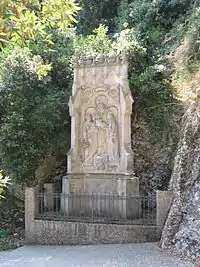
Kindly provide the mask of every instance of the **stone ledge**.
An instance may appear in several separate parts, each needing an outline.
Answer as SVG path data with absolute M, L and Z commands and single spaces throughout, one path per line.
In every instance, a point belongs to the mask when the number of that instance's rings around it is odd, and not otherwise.
M 156 234 L 156 226 L 132 225 L 126 225 L 104 224 L 98 224 L 75 222 L 51 221 L 34 220 L 34 231 L 35 239 L 37 244 L 50 245 L 78 245 L 101 244 L 128 243 L 143 242 L 149 242 L 158 241 Z

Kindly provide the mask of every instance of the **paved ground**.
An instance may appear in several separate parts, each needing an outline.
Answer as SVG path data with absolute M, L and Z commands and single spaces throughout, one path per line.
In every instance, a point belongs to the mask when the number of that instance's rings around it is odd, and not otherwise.
M 29 246 L 8 252 L 0 253 L 0 267 L 193 267 L 193 264 L 184 262 L 177 258 L 169 256 L 159 251 L 159 250 L 155 243 L 146 243 L 144 244 L 116 245 L 78 246 L 73 247 L 67 246 L 56 247 L 38 246 Z

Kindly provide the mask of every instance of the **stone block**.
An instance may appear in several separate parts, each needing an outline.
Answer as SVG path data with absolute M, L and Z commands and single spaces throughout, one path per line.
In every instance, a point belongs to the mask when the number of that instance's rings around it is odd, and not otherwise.
M 168 213 L 173 199 L 173 192 L 169 191 L 161 191 L 157 190 L 156 193 L 157 210 L 156 219 L 157 229 L 157 233 L 158 237 L 160 237 L 162 232 L 163 227 L 167 218 Z

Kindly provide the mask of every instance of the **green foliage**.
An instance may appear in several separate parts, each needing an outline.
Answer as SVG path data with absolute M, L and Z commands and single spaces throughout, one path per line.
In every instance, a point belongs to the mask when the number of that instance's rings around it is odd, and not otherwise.
M 9 0 L 3 0 L 0 6 L 0 38 L 2 34 L 10 39 L 12 43 L 19 45 L 20 47 L 24 47 L 28 46 L 31 41 L 35 41 L 39 37 L 52 46 L 52 35 L 50 30 L 54 29 L 56 31 L 66 31 L 67 28 L 76 22 L 75 16 L 80 9 L 74 0 L 52 0 L 50 3 L 49 0 L 29 0 L 25 1 L 21 0 L 17 1 Z
M 48 24 L 51 28 L 55 28 L 64 31 L 70 26 L 73 24 L 71 23 L 76 23 L 77 21 L 75 18 L 75 16 L 81 8 L 77 5 L 75 0 L 64 0 L 66 1 L 60 0 L 51 0 L 51 2 L 48 1 L 50 0 L 42 0 L 44 1 L 39 1 L 38 10 L 42 10 L 41 11 L 38 16 L 40 19 L 45 25 Z
M 108 33 L 108 27 L 104 26 L 105 25 L 100 25 L 98 28 L 93 31 L 93 33 L 87 36 L 81 35 L 76 35 L 74 39 L 74 52 L 75 56 L 83 56 L 96 55 L 100 53 L 107 54 L 110 52 L 110 48 L 112 47 L 112 42 L 110 38 L 109 40 Z
M 4 0 L 0 2 L 0 49 L 2 49 L 4 44 L 8 42 L 8 38 L 9 36 L 8 31 L 9 33 L 8 24 L 8 20 L 6 16 L 6 11 L 7 3 L 9 3 L 5 0 Z
M 140 39 L 144 46 L 148 47 L 148 49 L 155 49 L 155 46 L 160 45 L 164 38 L 166 33 L 172 28 L 177 19 L 178 19 L 186 13 L 190 6 L 191 2 L 190 0 L 176 0 L 170 1 L 160 0 L 156 1 L 144 0 L 138 0 L 132 1 L 122 0 L 119 10 L 119 17 L 118 28 L 121 30 L 125 28 L 134 28 L 138 35 L 139 40 Z
M 13 32 L 11 36 L 11 42 L 16 44 L 20 46 L 21 47 L 26 47 L 29 43 L 31 41 L 35 41 L 38 37 L 39 36 L 47 42 L 51 40 L 48 38 L 52 36 L 51 35 L 49 36 L 47 32 L 45 30 L 45 26 L 38 18 L 34 12 L 30 10 L 26 10 L 25 12 L 21 12 L 21 14 L 19 18 L 15 17 L 14 18 L 12 23 L 14 23 L 14 28 Z
M 132 74 L 130 82 L 134 87 L 134 94 L 136 102 L 137 108 L 137 113 L 144 118 L 150 127 L 152 131 L 153 140 L 160 141 L 164 144 L 169 139 L 171 131 L 171 121 L 174 109 L 177 103 L 173 96 L 173 89 L 171 85 L 167 79 L 165 79 L 159 69 L 159 66 L 148 66 L 144 71 L 139 74 Z
M 186 41 L 188 45 L 188 51 L 187 60 L 190 61 L 189 63 L 193 61 L 199 61 L 200 59 L 200 7 L 195 7 L 189 19 L 188 28 L 186 36 Z
M 176 97 L 182 101 L 192 101 L 196 100 L 199 96 L 199 87 L 198 74 L 200 67 L 200 15 L 200 7 L 198 6 L 198 2 L 197 0 L 187 17 L 185 29 L 184 34 L 184 38 L 176 57 L 176 68 L 175 72 L 173 76 L 173 84 L 176 88 Z
M 77 31 L 79 34 L 88 35 L 92 33 L 94 29 L 99 28 L 97 27 L 101 24 L 105 24 L 109 28 L 109 32 L 114 32 L 116 27 L 115 22 L 117 18 L 117 12 L 120 2 L 120 0 L 100 0 L 102 1 L 96 0 L 80 0 L 80 2 L 82 6 L 82 10 L 79 12 L 78 19 Z
M 7 177 L 3 175 L 3 171 L 0 171 L 0 199 L 4 198 L 3 197 L 3 192 L 5 188 L 6 188 L 9 183 L 9 177 Z
M 68 138 L 67 139 L 68 124 L 66 92 L 68 87 L 70 94 L 71 80 L 71 70 L 60 60 L 54 61 L 54 54 L 52 55 L 51 70 L 48 74 L 42 75 L 37 71 L 45 64 L 40 56 L 34 56 L 29 52 L 22 50 L 14 50 L 12 54 L 6 58 L 1 69 L 1 85 L 0 89 L 1 99 L 1 104 L 3 112 L 2 117 L 2 122 L 0 130 L 0 154 L 3 169 L 9 174 L 11 178 L 18 181 L 31 183 L 35 177 L 35 170 L 42 159 L 49 154 L 66 151 Z M 59 56 L 59 51 L 56 55 Z M 44 68 L 41 69 L 44 73 Z
M 118 30 L 131 29 L 135 34 L 136 39 L 139 44 L 147 52 L 142 54 L 136 54 L 130 58 L 130 66 L 129 70 L 130 82 L 134 96 L 137 113 L 139 113 L 145 121 L 149 124 L 154 140 L 162 142 L 166 141 L 170 135 L 172 124 L 172 117 L 177 106 L 177 100 L 175 99 L 171 82 L 171 75 L 172 71 L 168 59 L 168 55 L 176 49 L 181 43 L 186 30 L 186 19 L 191 11 L 192 5 L 191 0 L 174 0 L 168 1 L 160 0 L 156 1 L 144 0 L 133 0 L 135 1 L 122 0 L 119 9 Z
M 108 27 L 100 24 L 98 28 L 94 30 L 92 34 L 86 36 L 82 35 L 76 35 L 74 39 L 74 55 L 77 57 L 82 56 L 86 56 L 102 54 L 106 55 L 109 54 L 132 54 L 136 53 L 136 51 L 143 53 L 145 53 L 145 49 L 139 45 L 139 44 L 135 37 L 134 31 L 127 29 L 124 30 L 119 33 L 121 34 L 115 34 L 112 39 L 110 37 L 109 39 L 108 31 Z
M 71 90 L 72 80 L 71 60 L 73 51 L 73 43 L 71 39 L 74 34 L 72 30 L 67 29 L 76 21 L 75 17 L 79 9 L 80 9 L 74 0 L 53 0 L 50 2 L 46 0 L 41 1 L 37 0 L 21 0 L 17 1 L 7 0 L 3 0 L 0 7 L 0 15 L 3 20 L 2 25 L 0 19 L 0 29 L 6 33 L 5 40 L 10 42 L 8 43 L 3 42 L 4 46 L 1 55 L 0 92 L 0 164 L 3 169 L 10 177 L 18 182 L 30 184 L 34 182 L 36 169 L 43 159 L 50 154 L 62 153 L 66 153 L 68 147 L 69 133 L 69 119 L 67 101 Z

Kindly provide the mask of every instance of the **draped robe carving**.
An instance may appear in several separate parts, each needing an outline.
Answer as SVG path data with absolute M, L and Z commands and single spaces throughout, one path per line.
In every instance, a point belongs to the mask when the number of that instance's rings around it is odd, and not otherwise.
M 86 118 L 84 123 L 83 126 L 83 137 L 84 155 L 84 161 L 86 161 L 92 163 L 93 157 L 96 152 L 97 140 L 97 131 L 96 127 L 95 122 L 91 114 L 89 113 L 90 114 L 86 114 Z
M 103 103 L 97 103 L 96 108 L 92 108 L 94 112 L 93 115 L 89 113 L 86 113 L 86 117 L 83 126 L 83 136 L 84 158 L 84 162 L 91 165 L 95 168 L 106 169 L 106 166 L 110 165 L 114 165 L 118 164 L 119 160 L 119 130 L 117 121 L 115 116 L 111 110 Z
M 108 115 L 108 130 L 107 134 L 108 138 L 108 158 L 110 163 L 111 163 L 115 162 L 119 160 L 119 140 L 118 129 L 118 125 L 115 117 L 113 113 L 111 112 L 109 112 Z

